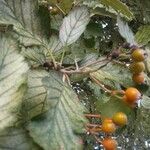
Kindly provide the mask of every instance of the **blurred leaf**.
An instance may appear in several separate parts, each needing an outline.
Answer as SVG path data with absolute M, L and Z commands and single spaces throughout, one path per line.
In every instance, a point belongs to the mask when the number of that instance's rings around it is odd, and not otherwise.
M 94 22 L 90 22 L 87 26 L 87 27 L 84 33 L 84 37 L 86 38 L 90 38 L 91 36 L 94 37 L 99 36 L 102 32 L 103 29 L 102 28 L 100 24 Z
M 47 26 L 43 23 L 47 23 L 47 21 L 42 21 L 42 23 L 39 21 L 41 21 L 39 17 L 41 15 L 39 14 L 38 13 L 38 0 L 34 0 L 22 1 L 19 3 L 18 4 L 18 0 L 8 1 L 10 0 L 0 0 L 0 24 L 12 24 L 15 32 L 14 36 L 18 39 L 19 39 L 20 43 L 26 46 L 37 45 L 41 45 L 42 41 L 40 39 L 41 35 L 43 38 L 45 34 L 45 29 Z M 47 28 L 46 33 L 48 33 L 48 29 Z M 43 29 L 42 25 L 44 26 L 44 31 Z
M 119 13 L 121 13 L 121 14 L 129 19 L 132 19 L 133 17 L 133 13 L 129 10 L 128 6 L 123 3 L 119 0 L 100 0 L 100 4 L 101 3 L 107 7 L 110 7 Z
M 95 38 L 93 36 L 92 38 L 88 38 L 84 39 L 84 43 L 86 47 L 90 49 L 90 48 L 94 48 L 95 44 Z
M 51 60 L 51 56 L 50 53 L 52 53 L 54 57 L 58 56 L 59 53 L 60 55 L 62 48 L 62 44 L 58 38 L 57 36 L 51 36 L 50 40 L 44 41 L 43 41 L 44 46 L 41 46 L 27 47 L 28 48 L 22 47 L 22 53 L 24 56 L 28 61 L 31 65 L 42 65 L 48 60 L 50 61 Z
M 116 14 L 110 11 L 107 11 L 106 8 L 103 8 L 97 7 L 93 10 L 92 11 L 91 13 L 94 15 L 100 15 L 113 18 L 116 18 Z
M 43 78 L 47 76 L 48 76 L 48 72 L 47 72 L 43 70 L 36 70 L 32 71 L 29 71 L 28 76 L 28 89 L 24 97 L 23 106 L 22 110 L 24 118 L 27 120 L 29 120 L 43 113 L 47 110 L 48 110 L 49 106 L 47 105 L 46 105 L 49 100 L 47 96 L 47 91 L 42 81 Z
M 141 26 L 138 30 L 138 31 L 135 36 L 136 42 L 140 45 L 146 45 L 149 41 L 150 43 L 150 25 L 144 25 L 146 26 Z
M 149 97 L 145 95 L 143 95 L 141 102 L 142 106 L 146 109 L 150 109 L 150 97 Z
M 115 97 L 111 97 L 109 101 L 107 99 L 107 101 L 105 104 L 103 100 L 102 102 L 100 98 L 98 102 L 97 100 L 96 107 L 97 107 L 96 109 L 100 114 L 101 112 L 102 117 L 105 117 L 110 118 L 117 112 L 123 112 L 127 114 L 131 113 L 131 111 L 134 111 L 122 101 L 122 99 Z
M 109 63 L 109 64 L 96 72 L 91 73 L 90 75 L 95 78 L 103 84 L 112 88 L 113 89 L 120 89 L 120 85 L 122 85 L 124 87 L 129 87 L 133 85 L 133 83 L 131 77 L 132 76 L 128 68 L 127 67 L 116 64 Z
M 68 150 L 73 149 L 78 150 L 82 149 L 82 146 L 79 140 L 81 140 L 74 134 L 77 133 L 83 133 L 84 126 L 86 122 L 86 120 L 83 115 L 85 108 L 80 104 L 76 94 L 74 92 L 69 86 L 62 81 L 62 75 L 51 71 L 48 76 L 43 79 L 43 82 L 47 89 L 48 94 L 46 98 L 50 100 L 46 102 L 48 106 L 49 104 L 49 109 L 47 112 L 40 116 L 35 118 L 29 123 L 28 128 L 30 134 L 37 143 L 46 150 L 49 150 L 49 148 L 54 149 L 52 150 L 64 149 Z
M 87 7 L 83 6 L 81 7 L 77 7 L 75 8 L 71 11 L 70 12 L 67 17 L 64 18 L 62 25 L 60 29 L 60 31 L 59 36 L 61 41 L 64 46 L 69 45 L 75 42 L 81 35 L 84 31 L 86 27 L 87 23 L 88 24 L 90 17 Z
M 54 29 L 59 31 L 59 29 L 62 23 L 63 17 L 63 16 L 58 14 L 58 15 L 51 16 L 51 29 Z
M 60 1 L 56 0 L 48 0 L 49 2 L 60 7 L 65 13 L 68 13 L 70 10 L 72 6 L 73 0 L 58 0 Z
M 28 66 L 27 65 L 24 61 L 23 57 L 17 52 L 18 48 L 18 47 L 17 43 L 13 41 L 10 37 L 0 34 L 0 46 L 1 50 L 0 59 L 0 102 L 1 100 L 0 107 L 0 130 L 8 126 L 10 126 L 14 124 L 17 120 L 18 119 L 17 116 L 20 110 L 20 106 L 22 101 L 22 98 L 26 89 L 26 74 L 28 70 Z
M 93 12 L 97 13 L 96 12 L 101 15 L 115 17 L 115 15 L 119 14 L 118 13 L 122 16 L 125 17 L 130 20 L 134 17 L 132 12 L 131 12 L 126 4 L 121 2 L 120 0 L 91 0 L 93 1 L 89 0 L 85 0 L 87 1 L 81 0 L 76 0 L 76 3 L 79 3 L 87 6 L 93 9 L 95 11 L 92 11 L 93 14 Z
M 146 48 L 146 52 L 148 56 L 146 60 L 146 65 L 147 73 L 150 74 L 150 46 L 147 46 Z
M 128 25 L 127 22 L 123 21 L 118 15 L 117 21 L 119 30 L 119 32 L 124 39 L 125 37 L 125 40 L 129 43 L 133 45 L 133 44 L 137 45 L 136 44 L 133 32 L 132 31 Z
M 11 128 L 6 128 L 6 129 L 0 132 L 0 148 L 1 150 L 3 149 L 8 150 L 12 149 L 10 150 L 42 150 L 38 145 L 34 143 L 33 139 L 29 136 L 27 131 L 25 129 L 21 128 L 9 127 Z

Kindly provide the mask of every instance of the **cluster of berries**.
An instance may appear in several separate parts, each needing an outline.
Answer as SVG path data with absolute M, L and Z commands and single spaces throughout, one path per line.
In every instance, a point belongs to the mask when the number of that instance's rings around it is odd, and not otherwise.
M 127 124 L 127 118 L 126 114 L 125 114 L 122 112 L 118 112 L 114 114 L 112 118 L 107 118 L 103 120 L 102 125 L 101 127 L 102 131 L 108 135 L 109 135 L 115 132 L 117 128 L 117 127 L 121 126 L 121 127 Z M 118 145 L 116 140 L 109 136 L 107 136 L 107 137 L 103 139 L 101 143 L 102 143 L 103 147 L 107 150 L 115 150 L 117 149 L 117 145 Z
M 133 62 L 130 66 L 130 69 L 133 74 L 132 78 L 135 83 L 139 84 L 143 84 L 145 80 L 144 75 L 145 66 L 144 62 L 146 55 L 145 51 L 141 49 L 137 49 L 133 50 L 133 51 L 131 55 Z

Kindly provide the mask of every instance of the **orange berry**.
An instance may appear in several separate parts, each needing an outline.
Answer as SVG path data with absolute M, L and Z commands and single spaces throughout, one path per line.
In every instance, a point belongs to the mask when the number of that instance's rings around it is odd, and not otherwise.
M 113 122 L 111 118 L 105 118 L 103 121 L 103 123 L 110 122 L 108 123 L 112 123 Z
M 133 51 L 132 55 L 131 55 L 133 60 L 136 61 L 144 61 L 145 57 L 146 52 L 145 54 L 144 50 L 141 49 L 137 49 Z
M 127 124 L 127 117 L 125 113 L 121 112 L 117 112 L 116 115 L 115 113 L 112 119 L 114 123 L 120 126 L 123 126 Z
M 106 150 L 116 150 L 117 149 L 117 145 L 118 145 L 116 140 L 115 140 L 111 138 L 106 138 L 102 140 L 102 144 L 105 149 Z
M 127 97 L 124 95 L 122 98 L 125 104 L 130 107 L 133 108 L 136 106 L 134 102 L 131 102 L 127 101 Z
M 127 102 L 132 103 L 136 102 L 137 100 L 141 98 L 141 94 L 136 88 L 130 87 L 125 91 L 126 100 Z
M 135 83 L 140 84 L 144 83 L 145 79 L 144 77 L 144 73 L 140 73 L 138 74 L 133 74 L 132 79 Z
M 114 133 L 116 131 L 116 127 L 114 123 L 109 121 L 104 121 L 102 124 L 101 128 L 103 132 L 108 133 Z
M 145 69 L 145 64 L 142 62 L 135 62 L 130 65 L 130 70 L 132 73 L 137 74 L 143 72 Z

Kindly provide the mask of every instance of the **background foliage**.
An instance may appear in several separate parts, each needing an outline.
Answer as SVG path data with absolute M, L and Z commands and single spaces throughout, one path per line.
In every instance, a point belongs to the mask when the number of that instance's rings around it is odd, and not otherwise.
M 85 113 L 99 113 L 104 117 L 111 117 L 116 111 L 123 111 L 129 116 L 129 123 L 126 128 L 117 131 L 116 136 L 122 149 L 146 149 L 150 148 L 144 143 L 150 134 L 149 120 L 150 108 L 150 77 L 150 54 L 149 50 L 150 34 L 150 0 L 86 0 L 49 0 L 0 0 L 0 97 L 0 149 L 31 150 L 56 150 L 61 149 L 68 150 L 73 149 L 77 150 L 84 149 L 94 149 L 93 145 L 95 142 L 91 136 L 86 134 L 85 126 L 88 121 L 84 116 Z M 146 81 L 144 85 L 135 85 L 132 80 L 130 71 L 128 66 L 130 62 L 129 55 L 125 54 L 130 52 L 128 48 L 122 47 L 126 42 L 143 47 L 149 55 L 145 62 L 146 66 L 146 71 L 145 73 Z M 124 89 L 130 86 L 135 86 L 143 93 L 143 97 L 136 109 L 130 109 L 119 99 L 110 95 L 105 91 L 104 86 L 109 90 Z M 112 53 L 118 50 L 122 52 L 119 58 L 111 59 Z M 94 124 L 97 120 L 91 119 Z M 95 79 L 99 85 L 94 82 Z M 127 138 L 130 142 L 126 142 Z M 123 144 L 124 140 L 127 144 Z

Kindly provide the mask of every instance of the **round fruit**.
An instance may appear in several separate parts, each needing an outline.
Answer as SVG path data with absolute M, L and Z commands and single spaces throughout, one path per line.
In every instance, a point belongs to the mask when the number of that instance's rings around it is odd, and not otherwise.
M 116 129 L 116 127 L 114 123 L 109 121 L 104 121 L 102 124 L 101 128 L 103 132 L 108 133 L 114 133 Z
M 144 83 L 145 79 L 144 77 L 144 73 L 140 73 L 138 74 L 133 74 L 132 79 L 135 83 L 140 84 Z
M 114 123 L 120 126 L 123 126 L 127 124 L 127 117 L 125 113 L 121 112 L 117 112 L 116 115 L 115 113 L 112 119 Z
M 126 100 L 127 102 L 132 103 L 136 102 L 137 100 L 141 98 L 141 94 L 136 88 L 130 87 L 125 91 Z
M 144 61 L 145 57 L 145 53 L 144 50 L 140 49 L 137 49 L 133 51 L 132 55 L 131 55 L 133 60 L 136 61 Z
M 103 120 L 103 124 L 104 123 L 108 122 L 106 123 L 112 123 L 113 122 L 111 118 L 106 118 Z
M 130 66 L 130 69 L 132 73 L 137 74 L 143 72 L 145 70 L 145 66 L 143 62 L 134 62 L 136 63 L 132 63 Z
M 106 150 L 116 150 L 117 149 L 117 145 L 118 145 L 116 140 L 115 140 L 111 138 L 104 138 L 106 139 L 102 140 L 102 144 L 105 149 Z
M 136 106 L 137 105 L 133 102 L 131 102 L 127 101 L 127 97 L 124 95 L 122 98 L 124 103 L 128 106 L 132 108 L 135 108 Z

